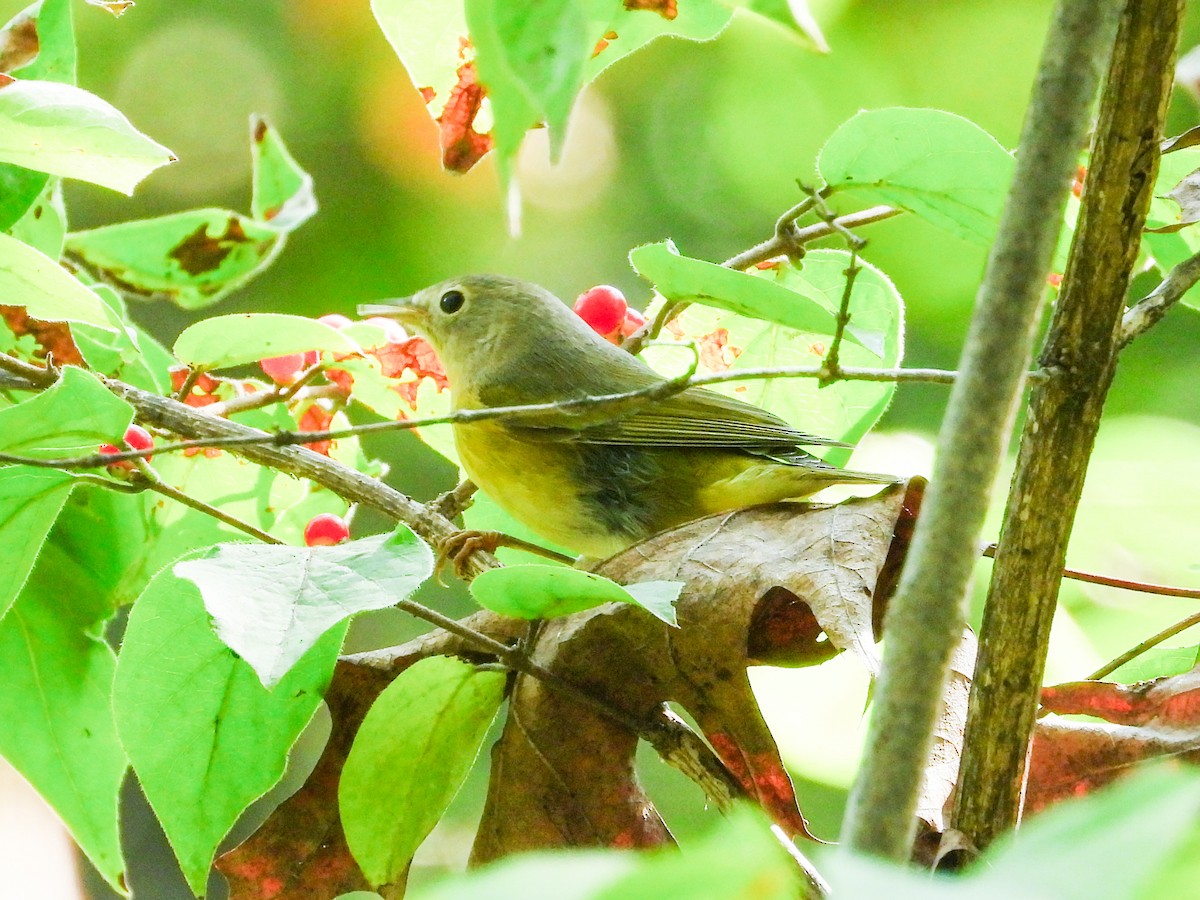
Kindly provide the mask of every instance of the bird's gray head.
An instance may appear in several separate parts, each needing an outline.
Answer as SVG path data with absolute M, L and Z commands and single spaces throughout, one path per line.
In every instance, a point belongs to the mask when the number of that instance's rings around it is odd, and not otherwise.
M 500 275 L 469 275 L 444 281 L 390 304 L 359 306 L 358 314 L 383 316 L 395 319 L 425 337 L 435 349 L 453 385 L 477 378 L 505 362 L 512 364 L 531 354 L 540 356 L 553 346 L 568 349 L 584 344 L 605 343 L 555 295 L 533 283 Z

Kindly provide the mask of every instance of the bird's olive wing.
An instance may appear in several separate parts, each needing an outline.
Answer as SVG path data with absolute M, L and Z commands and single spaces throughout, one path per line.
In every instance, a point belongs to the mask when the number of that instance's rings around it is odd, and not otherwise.
M 800 446 L 849 446 L 841 442 L 798 431 L 779 418 L 755 406 L 705 390 L 693 388 L 680 394 L 652 403 L 614 420 L 595 422 L 600 409 L 593 411 L 586 426 L 579 422 L 572 423 L 566 414 L 559 420 L 543 419 L 537 424 L 544 427 L 523 429 L 529 438 L 553 441 L 573 441 L 582 443 L 635 446 L 720 447 L 754 450 L 778 449 Z

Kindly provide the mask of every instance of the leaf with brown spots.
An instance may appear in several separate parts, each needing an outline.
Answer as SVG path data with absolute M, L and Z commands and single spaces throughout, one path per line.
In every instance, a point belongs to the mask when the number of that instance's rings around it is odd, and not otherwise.
M 457 71 L 458 80 L 452 88 L 441 114 L 437 119 L 443 155 L 443 165 L 448 170 L 462 173 L 470 170 L 493 146 L 493 140 L 490 134 L 480 134 L 474 126 L 486 94 L 486 88 L 478 82 L 474 62 L 461 64 Z
M 57 365 L 87 366 L 74 342 L 69 325 L 64 322 L 46 322 L 29 317 L 24 307 L 19 307 L 0 305 L 0 316 L 15 336 L 30 335 L 36 342 L 39 349 L 33 354 L 33 358 L 40 361 L 51 355 Z

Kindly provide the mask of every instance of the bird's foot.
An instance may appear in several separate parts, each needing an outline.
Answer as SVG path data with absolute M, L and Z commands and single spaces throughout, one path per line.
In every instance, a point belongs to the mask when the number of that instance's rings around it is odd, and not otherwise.
M 441 572 L 446 563 L 452 563 L 455 575 L 464 581 L 469 573 L 469 560 L 473 553 L 480 552 L 492 553 L 502 547 L 522 550 L 571 565 L 575 559 L 499 531 L 462 530 L 449 535 L 438 543 L 436 550 L 436 562 L 435 569 L 439 582 L 443 583 Z

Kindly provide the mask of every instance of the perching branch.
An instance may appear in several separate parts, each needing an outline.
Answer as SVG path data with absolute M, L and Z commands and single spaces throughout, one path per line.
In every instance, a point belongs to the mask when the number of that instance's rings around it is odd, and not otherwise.
M 1128 0 L 1124 9 L 1103 94 L 1077 229 L 1041 360 L 1063 374 L 1033 389 L 984 613 L 979 656 L 972 688 L 954 825 L 983 848 L 1019 821 L 1028 747 L 1036 716 L 1051 627 L 1066 550 L 1103 407 L 1121 344 L 1126 292 L 1137 256 L 1158 166 L 1158 142 L 1172 84 L 1182 0 Z M 1077 3 L 1090 21 L 1099 18 L 1094 3 Z
M 963 600 L 977 554 L 977 543 L 1031 353 L 1031 345 L 1077 151 L 1086 129 L 1091 103 L 1112 37 L 1119 5 L 1117 0 L 1060 0 L 1050 27 L 1021 139 L 1013 179 L 972 318 L 961 363 L 939 439 L 935 468 L 898 589 L 885 616 L 887 641 L 863 765 L 852 791 L 842 837 L 853 849 L 898 860 L 908 859 L 914 834 L 917 799 L 953 651 L 964 627 Z

